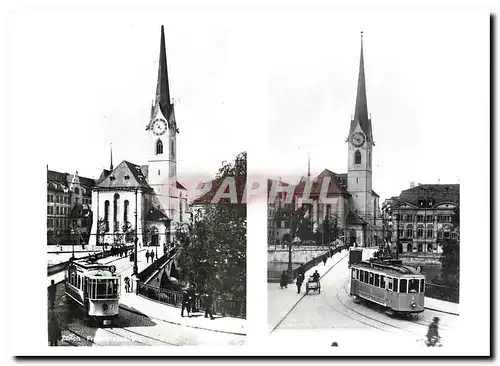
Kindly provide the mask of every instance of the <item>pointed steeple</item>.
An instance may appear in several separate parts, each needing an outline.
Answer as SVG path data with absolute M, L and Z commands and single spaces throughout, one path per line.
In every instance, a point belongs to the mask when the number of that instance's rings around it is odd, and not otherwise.
M 110 171 L 113 171 L 113 162 L 112 147 L 112 143 L 110 143 Z
M 310 170 L 310 151 L 308 154 L 308 172 L 307 176 L 310 178 L 311 175 Z
M 357 93 L 354 118 L 353 119 L 361 121 L 361 120 L 366 121 L 368 120 L 368 113 L 366 93 L 365 75 L 364 68 L 363 45 L 363 32 L 361 32 L 361 47 L 360 58 L 359 71 Z
M 361 32 L 361 46 L 360 57 L 359 70 L 357 91 L 355 108 L 354 117 L 352 120 L 350 129 L 349 136 L 353 133 L 356 126 L 356 121 L 358 122 L 369 140 L 373 141 L 372 135 L 371 122 L 370 117 L 368 113 L 365 75 L 364 64 L 363 41 L 363 32 Z
M 155 102 L 155 111 L 159 107 L 165 118 L 169 119 L 172 108 L 173 107 L 170 100 L 169 85 L 166 52 L 164 29 L 164 26 L 161 26 L 161 36 L 160 51 L 158 71 L 158 76 L 156 93 Z

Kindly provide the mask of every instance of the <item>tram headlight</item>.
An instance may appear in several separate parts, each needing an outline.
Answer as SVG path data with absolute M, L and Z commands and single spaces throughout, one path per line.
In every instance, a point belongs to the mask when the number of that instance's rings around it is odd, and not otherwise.
M 107 304 L 103 304 L 103 310 L 106 311 L 108 310 L 108 305 Z
M 412 302 L 411 305 L 412 308 L 414 308 L 418 305 L 414 302 Z

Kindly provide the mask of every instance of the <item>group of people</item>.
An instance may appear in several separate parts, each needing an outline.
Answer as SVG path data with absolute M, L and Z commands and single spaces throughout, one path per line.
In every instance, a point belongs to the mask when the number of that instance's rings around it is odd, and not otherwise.
M 192 312 L 197 312 L 198 310 L 196 307 L 196 293 L 194 287 L 190 286 L 189 288 L 183 291 L 183 296 L 181 312 L 181 317 L 184 317 L 184 311 L 186 310 L 189 318 Z M 214 319 L 213 314 L 213 297 L 210 291 L 206 290 L 202 293 L 202 302 L 205 312 L 205 318 L 211 317 L 209 318 L 212 320 Z
M 149 258 L 151 258 L 151 263 L 155 262 L 154 261 L 155 253 L 152 249 L 151 251 L 147 250 L 146 254 L 145 254 L 147 262 L 148 264 L 149 262 Z

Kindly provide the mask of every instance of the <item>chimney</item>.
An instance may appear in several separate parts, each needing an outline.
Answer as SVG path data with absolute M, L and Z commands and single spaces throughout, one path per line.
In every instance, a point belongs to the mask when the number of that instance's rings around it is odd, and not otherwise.
M 415 187 L 415 182 L 410 182 L 410 189 Z
M 421 186 L 422 184 L 421 183 L 417 183 L 417 186 Z

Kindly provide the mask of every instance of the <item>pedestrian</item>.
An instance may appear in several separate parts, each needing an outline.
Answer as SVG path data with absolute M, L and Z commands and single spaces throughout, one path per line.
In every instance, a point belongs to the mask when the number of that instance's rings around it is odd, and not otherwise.
M 188 293 L 190 297 L 190 304 L 191 312 L 193 313 L 198 311 L 198 309 L 196 309 L 196 293 L 195 289 L 193 285 L 192 284 L 189 288 Z
M 333 251 L 334 253 L 333 249 L 330 248 L 330 258 L 334 257 L 333 256 Z
M 213 320 L 214 319 L 212 311 L 213 303 L 213 297 L 211 293 L 207 290 L 204 295 L 204 301 L 205 313 L 205 317 L 206 319 L 209 315 L 211 320 Z
M 166 244 L 164 244 L 163 249 L 164 255 L 168 254 L 167 253 L 167 248 Z
M 126 293 L 130 292 L 130 281 L 129 277 L 125 277 L 124 281 L 125 283 L 125 287 Z
M 280 284 L 280 289 L 287 288 L 288 281 L 288 277 L 286 271 L 283 271 L 282 276 L 281 274 Z
M 186 308 L 188 315 L 188 317 L 190 317 L 191 307 L 191 300 L 189 294 L 187 290 L 184 290 L 183 293 L 182 306 L 181 313 L 181 317 L 184 317 L 184 311 Z
M 61 329 L 55 313 L 55 312 L 51 311 L 49 314 L 48 329 L 49 342 L 50 346 L 57 346 L 58 341 L 62 339 Z
M 152 264 L 154 261 L 155 253 L 151 250 L 150 256 L 151 258 Z
M 324 265 L 326 265 L 327 259 L 327 257 L 325 256 L 323 256 L 323 261 Z
M 433 320 L 429 326 L 427 334 L 427 344 L 428 348 L 430 346 L 434 347 L 440 338 L 438 330 L 438 324 L 440 319 L 438 317 L 434 317 Z
M 304 280 L 304 274 L 302 273 L 298 275 L 296 282 L 297 289 L 297 293 L 300 294 L 302 284 Z
M 147 262 L 148 263 L 149 263 L 149 259 L 150 255 L 149 250 L 147 250 L 146 254 L 145 254 Z
M 50 306 L 50 309 L 54 309 L 56 297 L 56 287 L 55 282 L 52 278 L 51 283 L 51 284 L 49 287 L 48 294 Z

